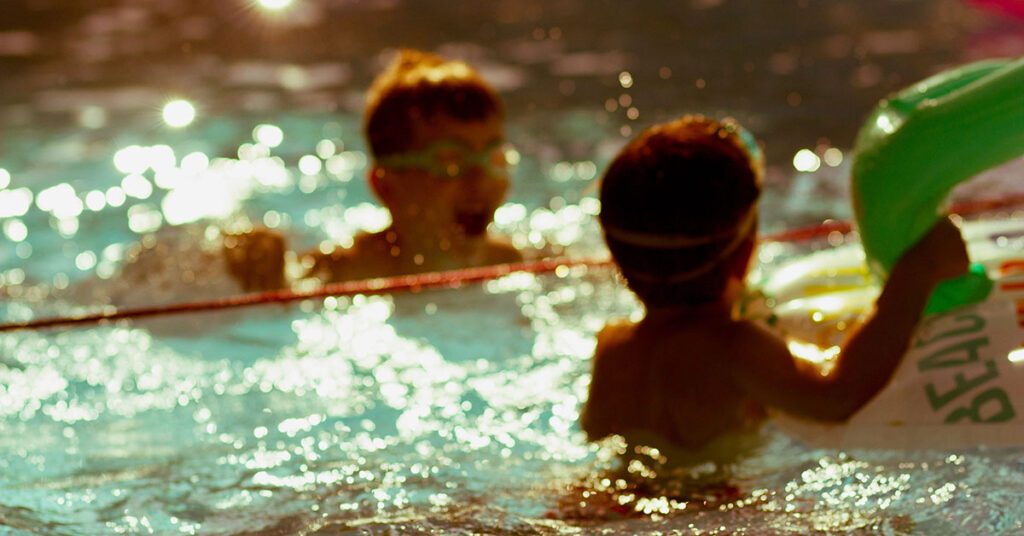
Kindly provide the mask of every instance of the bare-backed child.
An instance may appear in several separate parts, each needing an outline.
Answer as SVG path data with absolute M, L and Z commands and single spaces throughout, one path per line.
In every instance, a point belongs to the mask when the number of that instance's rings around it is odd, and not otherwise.
M 311 274 L 328 281 L 407 274 L 520 261 L 520 253 L 507 242 L 489 235 L 487 229 L 509 186 L 503 123 L 503 105 L 497 93 L 468 64 L 417 51 L 405 49 L 374 82 L 369 92 L 364 125 L 372 159 L 368 180 L 377 197 L 391 213 L 392 224 L 384 231 L 356 236 L 352 247 L 315 252 L 306 256 Z
M 968 260 L 957 227 L 944 218 L 896 263 L 873 309 L 847 339 L 828 377 L 794 359 L 784 340 L 755 323 L 735 316 L 734 307 L 744 291 L 744 281 L 757 238 L 757 202 L 761 190 L 762 164 L 755 141 L 736 124 L 689 116 L 646 130 L 624 148 L 609 167 L 602 181 L 600 219 L 609 249 L 627 284 L 643 302 L 647 312 L 639 323 L 611 322 L 599 333 L 588 400 L 581 416 L 582 428 L 592 441 L 617 433 L 631 442 L 710 461 L 736 456 L 765 418 L 765 406 L 813 419 L 843 422 L 885 387 L 908 345 L 910 337 L 936 282 L 965 272 Z

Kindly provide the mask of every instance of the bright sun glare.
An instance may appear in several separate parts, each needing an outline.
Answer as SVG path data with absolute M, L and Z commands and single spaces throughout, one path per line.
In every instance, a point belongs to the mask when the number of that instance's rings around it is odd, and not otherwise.
M 270 10 L 281 10 L 286 8 L 290 6 L 293 2 L 293 0 L 257 0 L 259 5 L 264 8 Z
M 182 128 L 188 126 L 193 122 L 196 116 L 196 109 L 188 100 L 172 100 L 164 105 L 162 114 L 164 122 L 169 126 L 173 128 Z

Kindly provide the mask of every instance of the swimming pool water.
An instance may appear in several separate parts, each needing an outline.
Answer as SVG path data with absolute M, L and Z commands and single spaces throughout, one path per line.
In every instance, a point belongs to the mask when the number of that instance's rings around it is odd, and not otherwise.
M 1019 528 L 1021 462 L 1018 451 L 914 452 L 842 452 L 807 449 L 769 428 L 764 449 L 732 469 L 738 491 L 722 498 L 692 490 L 666 517 L 657 502 L 645 505 L 653 515 L 600 516 L 583 508 L 583 519 L 564 503 L 579 499 L 566 489 L 591 485 L 612 467 L 612 445 L 588 447 L 574 422 L 585 387 L 594 334 L 607 317 L 632 314 L 636 303 L 604 272 L 539 277 L 517 274 L 478 287 L 387 297 L 354 297 L 284 308 L 273 306 L 250 311 L 242 322 L 191 337 L 153 336 L 143 324 L 4 336 L 0 341 L 3 384 L 0 513 L 9 533 L 107 534 L 112 532 L 199 533 L 204 534 L 346 532 L 570 533 L 589 529 L 613 532 L 758 533 L 858 532 L 956 534 L 966 530 L 988 533 Z
M 863 113 L 885 93 L 942 67 L 986 54 L 1021 54 L 1019 23 L 976 12 L 957 2 L 781 2 L 772 9 L 727 0 L 682 3 L 538 2 L 450 3 L 384 2 L 309 2 L 280 19 L 228 2 L 202 6 L 187 2 L 106 2 L 96 6 L 16 5 L 0 26 L 0 232 L 0 320 L 9 321 L 102 308 L 115 293 L 123 303 L 146 304 L 208 297 L 210 290 L 192 286 L 126 285 L 114 275 L 131 246 L 156 231 L 161 242 L 202 242 L 208 219 L 276 226 L 297 250 L 350 240 L 354 232 L 386 223 L 362 181 L 366 160 L 359 132 L 360 96 L 385 49 L 405 43 L 467 57 L 498 85 L 509 102 L 509 136 L 521 157 L 509 202 L 499 211 L 495 227 L 526 247 L 579 257 L 604 253 L 595 224 L 594 180 L 616 149 L 644 125 L 686 111 L 735 115 L 765 140 L 770 168 L 760 219 L 768 231 L 850 215 L 844 179 L 850 143 Z M 0 335 L 0 534 L 584 533 L 781 534 L 1010 534 L 1023 530 L 1020 450 L 886 452 L 811 450 L 769 427 L 759 453 L 729 469 L 735 489 L 706 482 L 677 495 L 635 494 L 609 514 L 599 513 L 600 489 L 615 485 L 614 442 L 588 446 L 576 424 L 596 334 L 607 319 L 638 314 L 636 301 L 607 270 L 575 270 L 540 276 L 514 274 L 486 284 L 392 296 L 342 298 L 114 325 Z M 961 198 L 996 197 L 1020 190 L 1020 161 L 960 190 Z M 188 96 L 198 107 L 197 123 L 181 131 L 161 126 L 158 107 L 170 96 Z M 157 273 L 172 281 L 199 253 L 185 247 Z M 761 259 L 767 269 L 799 250 L 779 245 Z M 795 167 L 800 148 L 815 156 Z M 188 203 L 200 191 L 211 203 Z

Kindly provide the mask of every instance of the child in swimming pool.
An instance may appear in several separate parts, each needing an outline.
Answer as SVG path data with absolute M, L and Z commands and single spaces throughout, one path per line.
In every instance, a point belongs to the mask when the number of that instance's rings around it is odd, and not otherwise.
M 734 123 L 689 116 L 646 130 L 623 149 L 607 170 L 601 186 L 601 223 L 609 249 L 625 280 L 646 306 L 646 316 L 638 323 L 609 323 L 598 335 L 589 395 L 581 417 L 582 427 L 592 441 L 617 433 L 633 443 L 693 454 L 697 461 L 732 456 L 764 419 L 765 405 L 812 419 L 841 421 L 851 416 L 885 386 L 903 355 L 934 284 L 967 270 L 967 256 L 957 228 L 944 218 L 897 263 L 872 311 L 847 339 L 830 375 L 824 376 L 794 358 L 783 340 L 750 321 L 737 318 L 733 309 L 740 297 L 757 236 L 757 206 L 763 169 L 756 143 Z
M 404 51 L 370 88 L 365 129 L 374 159 L 369 178 L 373 190 L 391 212 L 392 225 L 382 232 L 357 236 L 351 248 L 308 253 L 302 257 L 310 275 L 326 281 L 339 281 L 521 261 L 520 253 L 508 243 L 488 235 L 487 230 L 495 209 L 503 201 L 509 182 L 504 148 L 502 105 L 497 93 L 467 64 L 416 51 Z M 222 233 L 223 245 L 218 251 L 206 247 L 203 255 L 194 255 L 205 273 L 220 267 L 230 281 L 217 280 L 221 287 L 240 285 L 242 292 L 283 288 L 288 284 L 285 274 L 286 243 L 281 233 L 263 228 L 241 233 Z M 127 280 L 151 280 L 159 260 L 169 254 L 168 247 L 140 247 L 126 265 Z M 183 275 L 191 280 L 200 276 L 182 270 Z M 174 280 L 161 285 L 171 292 Z M 214 280 L 208 273 L 200 279 Z
M 488 235 L 487 229 L 510 184 L 504 146 L 502 102 L 495 91 L 468 64 L 417 51 L 405 50 L 375 81 L 369 92 L 365 121 L 365 130 L 373 160 L 368 179 L 375 194 L 391 213 L 392 223 L 385 231 L 357 236 L 351 248 L 307 254 L 304 260 L 310 268 L 310 274 L 327 281 L 416 273 L 521 261 L 520 253 L 508 243 Z

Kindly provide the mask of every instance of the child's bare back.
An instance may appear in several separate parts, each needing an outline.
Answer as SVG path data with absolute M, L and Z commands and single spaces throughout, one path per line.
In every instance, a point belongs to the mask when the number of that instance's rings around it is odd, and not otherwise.
M 717 437 L 730 432 L 747 432 L 765 417 L 761 405 L 748 397 L 732 373 L 735 349 L 721 343 L 733 339 L 738 326 L 729 319 L 703 317 L 681 312 L 675 315 L 647 318 L 637 324 L 619 323 L 607 325 L 598 336 L 598 348 L 594 358 L 591 395 L 582 419 L 582 427 L 593 440 L 614 433 L 628 437 L 642 431 L 652 432 L 672 444 L 689 449 L 700 449 Z
M 581 416 L 582 427 L 592 441 L 616 433 L 631 442 L 690 451 L 692 459 L 720 458 L 723 451 L 737 452 L 740 441 L 764 419 L 766 405 L 809 419 L 846 420 L 885 386 L 897 366 L 936 282 L 967 270 L 966 252 L 957 227 L 944 218 L 895 265 L 873 311 L 849 335 L 829 376 L 792 356 L 785 340 L 754 323 L 734 316 L 756 240 L 756 201 L 760 190 L 761 162 L 755 146 L 737 126 L 689 117 L 648 130 L 620 152 L 603 179 L 601 221 L 610 250 L 629 286 L 645 304 L 646 315 L 639 323 L 611 323 L 599 334 L 588 400 Z

